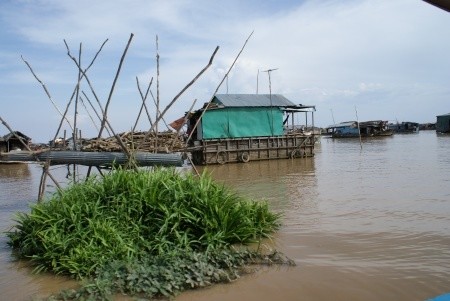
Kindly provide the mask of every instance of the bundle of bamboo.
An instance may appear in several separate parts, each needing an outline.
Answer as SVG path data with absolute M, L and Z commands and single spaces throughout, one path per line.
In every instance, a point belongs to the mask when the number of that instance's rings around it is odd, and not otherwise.
M 142 151 L 161 153 L 169 153 L 183 149 L 185 144 L 182 137 L 175 132 L 167 131 L 165 132 L 160 132 L 156 135 L 153 133 L 145 140 L 146 132 L 126 132 L 118 134 L 119 138 L 127 148 L 131 150 L 139 148 Z M 117 141 L 116 137 L 112 136 L 107 138 L 94 138 L 83 141 L 81 148 L 82 151 L 93 151 L 116 152 L 122 151 L 121 145 Z

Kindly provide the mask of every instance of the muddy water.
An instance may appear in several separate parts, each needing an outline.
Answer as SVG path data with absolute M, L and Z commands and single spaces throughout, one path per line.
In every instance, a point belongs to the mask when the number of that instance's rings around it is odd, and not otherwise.
M 267 242 L 267 247 L 275 247 L 296 261 L 298 266 L 261 269 L 230 284 L 215 286 L 207 289 L 182 293 L 176 300 L 346 300 L 424 300 L 450 291 L 450 136 L 439 136 L 430 131 L 412 135 L 403 135 L 363 141 L 362 151 L 358 140 L 336 140 L 323 138 L 314 158 L 235 164 L 208 167 L 214 178 L 251 197 L 267 199 L 275 210 L 283 212 L 283 227 L 274 237 L 273 243 Z M 31 275 L 29 268 L 14 261 L 3 234 L 0 238 L 0 291 L 2 300 L 27 300 L 34 295 L 42 296 L 63 287 L 71 287 L 74 283 L 65 279 L 48 275 Z M 12 223 L 13 212 L 27 209 L 27 203 L 36 198 L 40 169 L 34 165 L 12 166 L 0 165 L 0 230 L 5 231 Z M 60 170 L 62 177 L 67 170 Z
M 12 255 L 11 249 L 7 245 L 7 239 L 4 234 L 4 231 L 8 231 L 14 223 L 14 217 L 17 212 L 29 212 L 28 205 L 35 202 L 37 198 L 39 185 L 42 169 L 40 166 L 32 164 L 0 164 L 0 300 L 9 300 L 13 301 L 29 300 L 33 297 L 44 297 L 58 291 L 63 287 L 68 288 L 74 286 L 75 282 L 64 278 L 51 275 L 35 275 L 31 273 L 32 269 L 24 262 L 17 262 Z M 51 172 L 60 179 L 66 180 L 67 169 L 58 167 Z M 49 181 L 47 190 L 54 189 Z

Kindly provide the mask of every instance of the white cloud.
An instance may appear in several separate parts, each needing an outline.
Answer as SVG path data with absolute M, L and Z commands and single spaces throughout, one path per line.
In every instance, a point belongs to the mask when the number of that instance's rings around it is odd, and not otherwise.
M 197 108 L 209 99 L 250 33 L 254 33 L 220 92 L 241 93 L 255 93 L 258 70 L 279 68 L 271 74 L 272 93 L 284 93 L 296 103 L 317 104 L 316 124 L 329 125 L 331 108 L 337 120 L 354 120 L 354 106 L 358 107 L 362 119 L 390 119 L 393 115 L 417 122 L 433 121 L 436 114 L 448 112 L 450 68 L 449 48 L 450 14 L 422 1 L 398 0 L 362 1 L 244 1 L 146 1 L 142 0 L 122 1 L 64 1 L 50 0 L 24 1 L 0 3 L 0 34 L 5 45 L 0 54 L 0 90 L 10 98 L 1 100 L 2 107 L 1 116 L 8 116 L 16 126 L 25 125 L 30 128 L 29 136 L 44 137 L 55 128 L 53 118 L 34 126 L 32 118 L 53 114 L 45 94 L 20 59 L 21 53 L 30 62 L 56 99 L 62 103 L 69 98 L 76 80 L 77 70 L 66 54 L 63 39 L 68 41 L 73 55 L 77 55 L 79 43 L 83 43 L 83 65 L 87 64 L 105 39 L 110 38 L 88 75 L 103 102 L 107 98 L 120 58 L 131 33 L 135 34 L 122 68 L 111 104 L 110 113 L 115 126 L 122 130 L 128 130 L 134 122 L 140 103 L 135 77 L 139 77 L 143 85 L 153 76 L 156 88 L 155 35 L 159 36 L 161 101 L 166 104 L 206 65 L 215 47 L 221 46 L 213 64 L 205 73 L 180 99 L 170 111 L 167 120 L 174 119 L 188 109 L 194 99 L 198 99 Z M 268 73 L 259 72 L 258 93 L 268 93 Z M 36 113 L 24 119 L 17 113 L 26 105 Z

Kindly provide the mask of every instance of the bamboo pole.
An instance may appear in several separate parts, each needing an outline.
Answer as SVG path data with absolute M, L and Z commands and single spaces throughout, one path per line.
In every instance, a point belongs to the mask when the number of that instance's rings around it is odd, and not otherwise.
M 112 96 L 114 89 L 120 73 L 125 57 L 134 35 L 132 32 L 131 34 L 125 49 L 122 55 L 118 68 L 111 88 L 109 94 L 105 107 L 103 114 L 103 118 L 98 137 L 99 138 L 101 137 L 103 130 L 107 121 L 107 113 Z
M 75 93 L 75 88 L 72 95 L 72 96 L 66 106 L 66 108 L 62 118 L 61 119 L 57 130 L 53 139 L 54 142 L 57 138 L 61 129 L 63 122 L 66 117 L 66 115 L 71 104 L 73 100 Z M 50 148 L 52 148 L 51 145 Z M 64 135 L 65 137 L 65 132 Z
M 107 118 L 107 114 L 106 109 L 110 102 L 115 85 L 116 82 L 127 51 L 132 39 L 133 35 L 132 33 L 123 54 L 111 89 L 105 109 L 103 109 L 90 81 L 87 76 L 85 71 L 83 71 L 81 67 L 73 56 L 70 55 L 70 51 L 68 54 L 76 64 L 80 72 L 82 73 L 99 105 L 103 115 L 102 124 L 99 133 L 98 140 L 101 136 L 102 129 L 109 126 L 113 135 L 117 140 L 120 146 L 126 155 L 131 159 L 131 155 L 127 147 L 123 143 L 123 142 L 117 134 L 115 134 Z
M 100 48 L 97 52 L 90 64 L 85 70 L 82 70 L 80 65 L 75 58 L 71 55 L 70 50 L 66 42 L 64 40 L 67 50 L 67 54 L 72 60 L 76 65 L 80 72 L 82 73 L 83 77 L 86 81 L 91 91 L 91 92 L 96 100 L 98 105 L 102 112 L 104 111 L 102 106 L 96 93 L 86 73 L 88 70 L 93 64 L 95 60 L 108 40 L 107 38 L 103 43 Z M 88 96 L 86 95 L 84 91 L 82 91 L 83 94 L 89 102 L 97 115 L 101 122 L 102 118 L 99 115 L 90 101 Z
M 156 35 L 156 52 L 157 72 L 157 88 L 156 107 L 155 127 L 156 136 L 155 134 L 155 148 L 157 151 L 158 147 L 158 131 L 159 133 L 158 124 L 159 118 L 158 118 L 160 111 L 159 113 L 160 97 L 159 77 L 160 74 L 159 61 L 160 56 L 159 55 L 158 35 Z
M 83 71 L 80 65 L 75 58 L 71 55 L 69 46 L 65 40 L 64 41 L 67 51 L 67 55 L 74 61 L 77 66 L 79 70 L 79 74 L 80 72 L 82 73 L 82 77 L 80 78 L 79 76 L 77 84 L 74 89 L 72 93 L 71 97 L 66 107 L 63 117 L 60 122 L 59 126 L 56 132 L 53 140 L 56 140 L 60 130 L 62 126 L 63 121 L 67 113 L 72 101 L 75 96 L 76 92 L 79 88 L 80 83 L 82 78 L 85 78 L 89 84 L 91 84 L 90 83 L 86 75 L 86 73 L 93 64 L 101 51 L 108 40 L 106 39 L 102 44 L 98 51 L 96 53 L 94 57 L 91 61 L 87 68 Z
M 102 121 L 102 118 L 98 113 L 91 101 L 84 91 L 82 91 L 82 93 L 85 97 L 88 102 L 96 115 L 100 122 Z M 105 128 L 108 133 L 109 136 L 111 136 L 110 129 L 111 128 L 107 127 Z M 97 127 L 96 128 L 99 132 L 99 128 Z M 101 109 L 102 109 L 101 105 L 100 108 Z
M 73 145 L 73 150 L 77 149 L 77 136 L 78 131 L 77 130 L 77 126 L 78 104 L 79 93 L 80 89 L 79 89 L 82 76 L 82 75 L 79 69 L 78 72 L 76 89 L 76 92 L 74 110 L 74 130 L 72 135 Z M 82 42 L 79 46 L 78 61 L 78 63 L 81 67 Z M 76 166 L 74 163 L 73 168 L 73 181 L 75 184 L 76 180 Z
M 92 122 L 94 126 L 97 130 L 98 131 L 99 129 L 93 118 L 84 102 L 82 97 L 80 95 L 80 99 L 79 97 L 81 103 L 89 117 Z
M 197 100 L 198 99 L 194 99 L 194 100 L 188 112 L 187 112 L 185 117 L 183 121 L 183 125 L 177 130 L 177 137 L 179 134 L 179 132 L 181 128 L 187 121 L 189 117 L 190 113 L 193 109 Z M 200 176 L 200 174 L 191 158 L 187 155 L 187 159 L 188 159 L 195 172 L 197 176 Z M 175 139 L 172 143 L 171 147 L 173 150 L 173 148 L 175 141 Z M 185 143 L 185 148 L 187 145 L 187 143 Z
M 214 58 L 216 54 L 219 49 L 219 46 L 217 46 L 214 51 L 207 65 L 189 82 L 172 100 L 166 107 L 160 115 L 159 113 L 158 119 L 161 119 L 164 115 L 177 100 L 201 75 L 211 66 Z M 154 128 L 154 123 L 153 125 L 146 134 L 143 140 L 139 146 L 138 147 L 138 148 L 142 146 L 145 141 L 147 140 L 150 135 L 150 134 Z M 160 120 L 156 120 L 155 123 L 156 123 Z
M 142 103 L 139 113 L 134 126 L 132 130 L 132 132 L 134 132 L 141 114 L 144 107 L 146 112 L 148 120 L 149 120 L 151 126 L 153 123 L 147 107 L 145 103 L 147 99 L 148 95 L 149 92 L 153 81 L 153 76 L 151 79 L 147 87 L 146 93 L 145 96 L 143 94 L 141 90 L 138 77 L 136 77 L 136 79 L 137 87 L 141 97 Z
M 96 166 L 97 169 L 99 173 L 103 178 L 104 176 L 104 175 L 100 167 L 98 166 Z
M 45 162 L 43 166 L 43 171 L 41 177 L 39 189 L 38 196 L 38 203 L 42 201 L 43 197 L 45 192 L 46 178 L 49 172 L 49 162 Z
M 200 176 L 200 174 L 192 160 L 189 156 L 187 158 L 189 161 L 195 172 L 197 176 Z
M 101 110 L 103 115 L 103 119 L 99 117 L 88 97 L 84 92 L 82 92 L 89 101 L 94 110 L 99 118 L 102 122 L 104 128 L 109 132 L 108 128 L 110 129 L 114 137 L 118 140 L 119 145 L 130 159 L 131 155 L 129 151 L 122 141 L 118 135 L 114 133 L 113 129 L 106 116 L 106 113 L 101 104 L 90 81 L 88 75 L 87 77 L 86 71 L 90 68 L 105 44 L 109 40 L 105 40 L 89 66 L 84 70 L 82 70 L 81 66 L 74 57 L 70 54 L 70 50 L 66 42 L 65 43 L 68 51 L 68 55 L 75 63 L 85 79 Z M 133 34 L 131 36 L 121 60 L 119 67 L 119 69 L 116 74 L 116 77 L 114 81 L 113 86 L 110 92 L 110 96 L 107 105 L 108 105 L 113 90 L 123 61 L 128 48 L 132 38 Z M 103 129 L 101 128 L 99 132 Z
M 77 82 L 75 99 L 74 112 L 74 124 L 73 137 L 73 150 L 76 150 L 77 138 L 77 120 L 78 108 L 79 88 L 82 77 L 80 70 L 78 70 L 78 75 Z M 78 60 L 78 64 L 81 66 L 82 43 L 80 43 L 79 48 Z M 75 165 L 74 167 L 74 172 L 75 170 Z
M 226 74 L 224 76 L 222 80 L 217 87 L 211 98 L 202 112 L 200 116 L 197 120 L 191 132 L 186 141 L 187 144 L 191 138 L 194 131 L 197 127 L 201 119 L 208 108 L 210 103 L 211 103 L 214 98 L 214 96 L 217 92 L 224 81 L 230 72 L 240 55 L 243 51 L 250 38 L 253 34 L 253 30 L 250 35 L 249 35 L 241 49 L 234 60 Z
M 47 168 L 46 173 L 49 178 L 50 176 L 50 178 L 57 187 L 58 189 L 62 189 L 58 182 L 56 180 L 49 171 Z M 50 162 L 49 163 L 50 165 Z
M 49 99 L 57 111 L 67 122 L 72 130 L 73 130 L 73 127 L 69 120 L 64 116 L 54 101 L 50 94 L 45 85 L 37 76 L 29 63 L 21 56 L 22 59 L 25 64 L 27 65 L 35 79 L 40 83 Z
M 150 94 L 152 98 L 155 105 L 156 107 L 156 100 L 152 91 L 150 89 Z M 168 130 L 170 129 L 167 123 L 164 118 L 165 117 L 161 117 L 161 119 L 165 125 Z M 158 114 L 162 115 L 161 114 L 161 112 L 159 108 L 158 110 Z

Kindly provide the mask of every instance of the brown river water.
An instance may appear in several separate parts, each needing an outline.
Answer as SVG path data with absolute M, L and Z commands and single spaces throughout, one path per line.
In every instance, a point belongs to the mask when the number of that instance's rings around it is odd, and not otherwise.
M 322 137 L 314 158 L 304 158 L 292 160 L 278 160 L 206 167 L 215 179 L 252 198 L 268 200 L 274 210 L 283 212 L 283 226 L 274 236 L 273 241 L 264 243 L 269 248 L 277 248 L 297 263 L 296 267 L 278 267 L 262 268 L 229 284 L 216 285 L 202 290 L 185 292 L 174 299 L 178 301 L 211 300 L 233 301 L 238 300 L 262 301 L 280 300 L 424 300 L 450 292 L 450 136 L 438 135 L 433 131 L 424 131 L 418 134 L 400 135 L 362 141 L 362 150 L 358 139 L 333 139 Z M 28 204 L 36 199 L 41 171 L 39 166 L 31 164 L 2 164 L 0 168 L 0 274 L 0 300 L 28 300 L 76 285 L 74 281 L 50 275 L 33 275 L 26 263 L 15 261 L 4 234 L 12 225 L 15 212 L 28 210 Z M 63 178 L 67 173 L 67 168 L 59 167 L 53 173 Z

